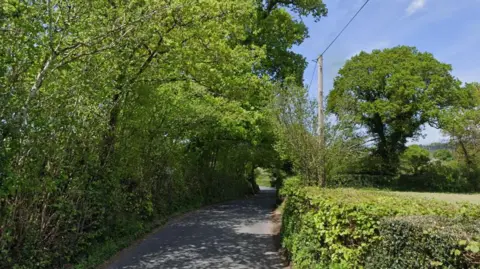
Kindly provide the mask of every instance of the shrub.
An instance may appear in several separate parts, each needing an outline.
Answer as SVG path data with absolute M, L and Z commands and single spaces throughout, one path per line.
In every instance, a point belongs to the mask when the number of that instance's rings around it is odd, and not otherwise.
M 303 181 L 299 178 L 301 177 L 294 176 L 296 177 L 291 177 L 287 178 L 282 181 L 282 186 L 279 192 L 281 196 L 285 197 L 293 195 L 297 190 L 303 186 Z
M 446 218 L 434 216 L 412 216 L 406 217 L 389 218 L 381 222 L 379 231 L 382 239 L 378 244 L 373 246 L 367 254 L 365 258 L 365 268 L 475 268 L 479 268 L 480 256 L 478 249 L 479 245 L 478 241 L 480 234 L 480 221 L 476 221 L 464 223 Z
M 401 175 L 398 180 L 396 188 L 399 190 L 412 191 L 444 192 L 470 192 L 474 190 L 468 180 L 468 178 L 464 173 L 464 169 L 451 165 L 445 165 L 440 162 L 435 162 L 430 164 L 419 173 L 412 175 Z
M 339 175 L 332 176 L 326 184 L 330 187 L 341 187 L 362 188 L 381 188 L 391 186 L 396 181 L 395 176 L 385 175 L 358 174 L 337 174 Z
M 404 151 L 400 157 L 401 170 L 411 173 L 416 174 L 423 168 L 428 165 L 430 159 L 430 155 L 429 151 L 423 148 L 418 145 L 411 145 Z
M 379 242 L 381 238 L 379 231 L 381 221 L 387 217 L 418 215 L 453 217 L 463 220 L 471 220 L 480 216 L 480 207 L 472 204 L 451 204 L 439 201 L 404 197 L 383 191 L 344 189 L 320 189 L 311 187 L 292 189 L 291 185 L 295 181 L 286 181 L 286 190 L 281 192 L 287 196 L 282 219 L 282 245 L 290 253 L 293 264 L 299 268 L 323 268 L 336 264 L 340 264 L 349 268 L 362 266 L 364 262 L 364 256 L 370 248 Z
M 453 155 L 451 151 L 447 149 L 439 149 L 433 153 L 433 157 L 439 160 L 444 161 L 452 161 L 453 159 Z

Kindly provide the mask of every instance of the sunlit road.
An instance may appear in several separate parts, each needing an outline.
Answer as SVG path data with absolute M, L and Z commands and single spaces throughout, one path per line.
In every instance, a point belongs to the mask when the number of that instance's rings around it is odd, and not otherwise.
M 159 231 L 144 240 L 136 246 L 122 253 L 118 259 L 106 268 L 236 268 L 240 269 L 263 268 L 283 268 L 280 256 L 277 252 L 275 246 L 274 226 L 270 216 L 275 200 L 275 189 L 263 188 L 259 194 L 252 198 L 243 200 L 233 201 L 199 210 L 189 214 L 169 224 Z

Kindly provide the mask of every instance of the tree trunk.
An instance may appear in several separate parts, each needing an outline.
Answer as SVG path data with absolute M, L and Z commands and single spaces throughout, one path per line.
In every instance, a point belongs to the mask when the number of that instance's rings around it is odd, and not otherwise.
M 107 130 L 104 135 L 102 151 L 101 150 L 100 163 L 103 168 L 107 163 L 109 158 L 114 154 L 114 150 L 116 137 L 116 131 L 119 113 L 120 113 L 120 92 L 116 92 L 112 97 L 113 107 L 109 115 L 109 120 Z

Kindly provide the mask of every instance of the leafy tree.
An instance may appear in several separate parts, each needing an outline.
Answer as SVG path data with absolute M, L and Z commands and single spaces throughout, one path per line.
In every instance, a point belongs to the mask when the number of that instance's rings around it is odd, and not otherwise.
M 453 155 L 451 151 L 449 150 L 443 149 L 441 149 L 434 152 L 433 157 L 439 160 L 444 161 L 449 161 L 453 160 Z
M 453 139 L 459 147 L 459 149 L 466 163 L 473 164 L 480 149 L 479 145 L 480 141 L 480 83 L 469 83 L 471 84 L 466 84 L 464 88 L 466 93 L 464 97 L 464 101 L 467 105 L 462 107 L 458 107 L 447 110 L 442 113 L 441 122 L 442 130 Z
M 274 84 L 286 84 L 293 77 L 296 85 L 301 85 L 305 59 L 292 52 L 291 47 L 302 42 L 307 35 L 307 28 L 296 16 L 312 15 L 317 19 L 327 14 L 325 6 L 321 0 L 264 1 L 248 0 L 164 0 L 100 1 L 68 0 L 26 1 L 0 0 L 0 95 L 0 268 L 61 268 L 68 263 L 78 263 L 86 256 L 106 254 L 96 250 L 108 239 L 132 238 L 150 227 L 155 218 L 164 218 L 176 212 L 219 200 L 241 196 L 254 190 L 253 171 L 256 166 L 270 167 L 279 162 L 277 153 L 273 150 L 275 122 L 271 120 Z
M 464 91 L 463 100 L 464 106 L 460 107 L 455 107 L 441 112 L 440 125 L 443 132 L 449 136 L 456 149 L 456 152 L 459 160 L 465 165 L 467 177 L 469 178 L 471 185 L 475 187 L 478 191 L 480 187 L 478 178 L 480 174 L 480 83 L 470 83 L 463 87 Z
M 318 121 L 316 111 L 316 102 L 309 99 L 306 89 L 291 84 L 288 88 L 279 87 L 279 92 L 277 96 L 275 109 L 277 118 L 276 123 L 276 149 L 282 158 L 292 162 L 296 172 L 300 174 L 304 184 L 311 185 L 318 185 L 323 186 L 328 184 L 335 175 L 346 172 L 353 167 L 365 152 L 365 140 L 349 126 L 338 123 L 328 122 L 325 129 L 325 148 L 320 142 L 317 132 Z
M 425 167 L 429 163 L 430 159 L 430 155 L 429 151 L 425 149 L 418 145 L 411 145 L 405 150 L 401 156 L 402 170 L 407 173 L 412 174 L 418 174 L 424 166 Z
M 177 211 L 251 192 L 253 187 L 247 180 L 256 163 L 264 150 L 271 147 L 268 107 L 272 94 L 271 82 L 263 69 L 254 71 L 266 57 L 265 49 L 246 42 L 252 31 L 257 32 L 257 2 L 248 0 L 236 1 L 195 0 L 87 1 L 74 0 L 24 1 L 7 0 L 0 3 L 0 52 L 0 88 L 0 268 L 61 268 L 66 264 L 80 261 L 108 238 L 117 239 L 143 233 L 155 218 L 163 218 Z
M 278 88 L 279 92 L 277 96 L 275 110 L 276 124 L 276 133 L 277 139 L 275 147 L 282 159 L 291 161 L 296 172 L 300 174 L 304 185 L 316 185 L 321 177 L 321 173 L 324 173 L 324 167 L 322 164 L 322 160 L 324 152 L 318 138 L 315 134 L 317 126 L 317 120 L 315 110 L 315 102 L 308 99 L 308 94 L 305 88 L 292 85 L 286 88 L 282 87 Z
M 327 109 L 339 117 L 340 121 L 347 121 L 361 128 L 365 128 L 375 140 L 376 147 L 375 153 L 382 158 L 385 171 L 395 171 L 399 156 L 405 149 L 405 144 L 408 138 L 417 137 L 420 133 L 421 126 L 427 123 L 436 124 L 439 112 L 457 104 L 459 92 L 459 82 L 451 74 L 451 66 L 440 62 L 434 58 L 432 54 L 419 51 L 412 47 L 401 46 L 390 49 L 375 50 L 370 53 L 362 52 L 348 60 L 335 79 L 334 88 L 328 96 Z
M 262 64 L 258 66 L 258 70 L 265 71 L 277 82 L 283 82 L 292 77 L 297 86 L 303 86 L 303 73 L 307 64 L 305 58 L 301 55 L 291 51 L 292 46 L 301 44 L 304 39 L 308 37 L 308 29 L 302 20 L 294 17 L 311 16 L 317 21 L 327 15 L 327 9 L 322 0 L 266 0 L 268 1 L 257 0 L 258 13 L 256 26 L 247 40 L 248 43 L 252 43 L 258 46 L 265 46 L 267 57 L 262 60 Z

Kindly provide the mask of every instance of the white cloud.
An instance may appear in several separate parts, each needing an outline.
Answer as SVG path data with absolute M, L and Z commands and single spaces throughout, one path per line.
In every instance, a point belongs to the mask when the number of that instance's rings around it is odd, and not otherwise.
M 413 0 L 410 4 L 406 10 L 408 16 L 413 14 L 424 7 L 426 3 L 426 0 Z

